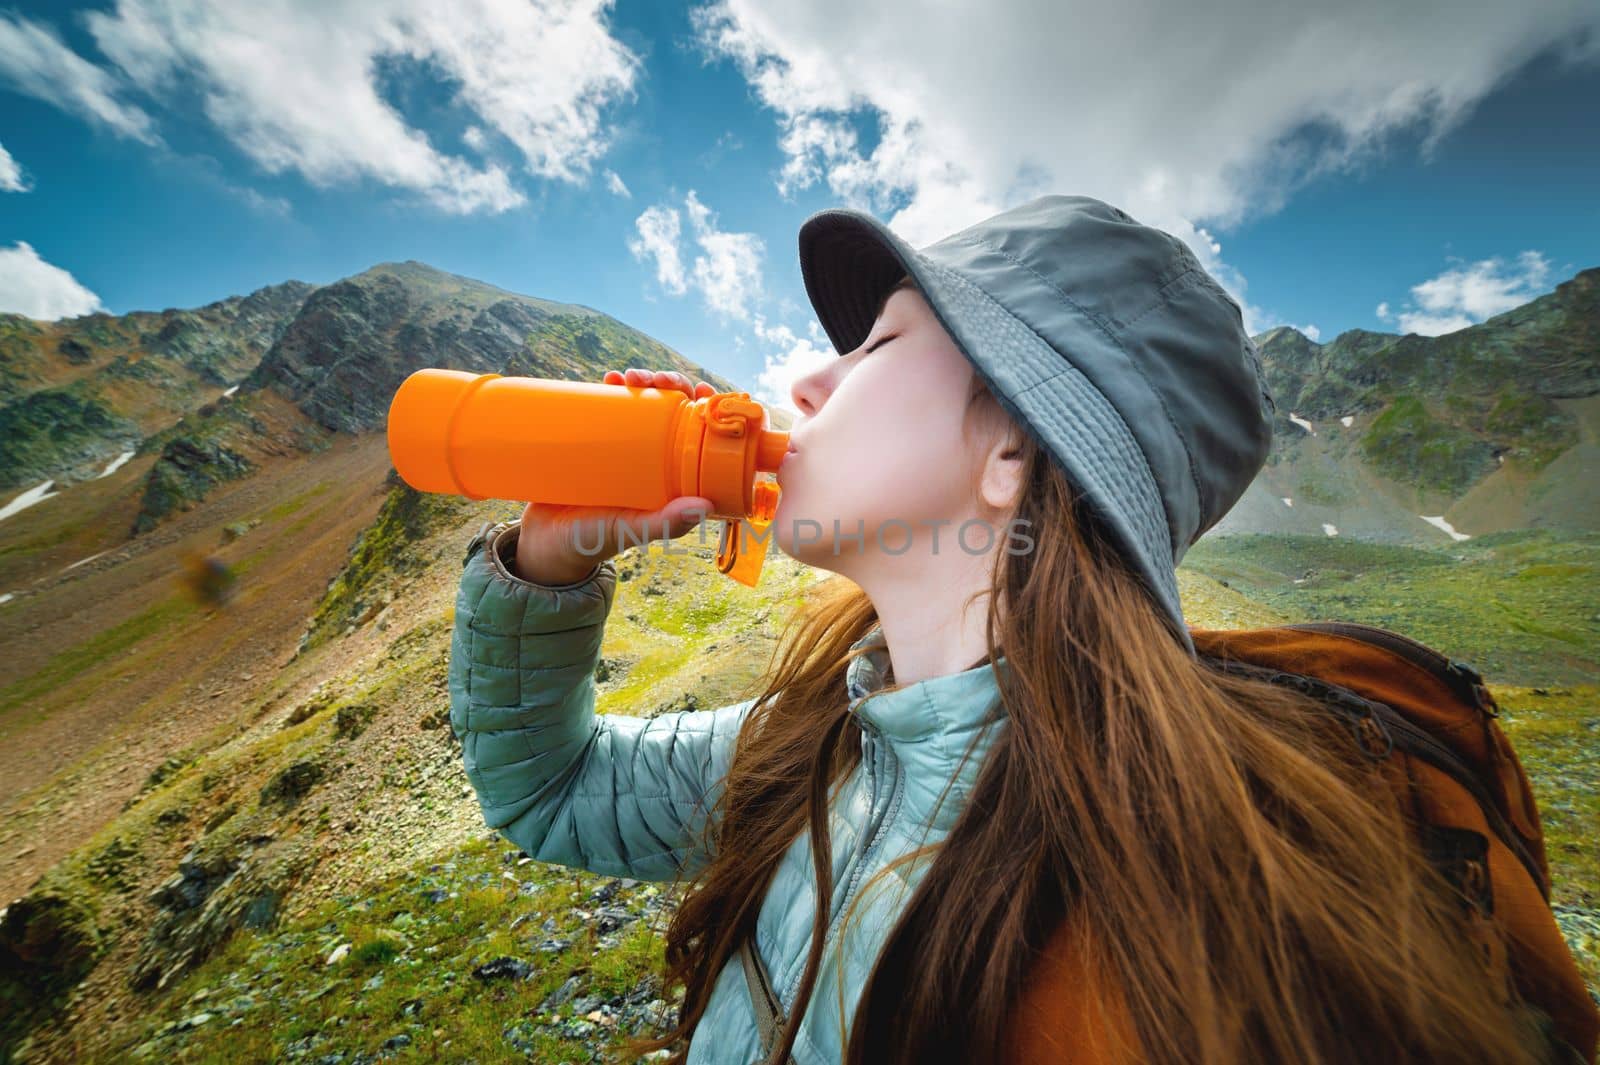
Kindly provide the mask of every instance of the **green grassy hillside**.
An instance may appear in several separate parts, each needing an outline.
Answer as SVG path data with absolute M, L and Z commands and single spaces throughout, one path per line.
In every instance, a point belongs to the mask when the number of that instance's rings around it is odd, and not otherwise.
M 659 1031 L 672 1004 L 655 977 L 673 897 L 658 886 L 532 863 L 483 825 L 446 727 L 444 688 L 454 571 L 445 567 L 399 598 L 422 606 L 394 616 L 371 656 L 328 678 L 309 698 L 277 704 L 238 740 L 165 766 L 121 818 L 47 876 L 39 896 L 58 902 L 57 944 L 96 971 L 77 992 L 116 1002 L 91 1035 L 41 1029 L 32 1061 L 74 1045 L 75 1061 L 442 1060 L 618 1061 L 626 1035 Z M 1381 547 L 1325 538 L 1235 538 L 1197 544 L 1179 575 L 1190 623 L 1210 627 L 1250 626 L 1311 617 L 1339 617 L 1399 627 L 1471 661 L 1488 674 L 1541 802 L 1559 920 L 1593 987 L 1600 988 L 1600 869 L 1591 844 L 1600 816 L 1600 734 L 1591 602 L 1598 539 L 1526 533 L 1438 551 Z M 752 693 L 787 605 L 820 574 L 775 555 L 759 589 L 749 590 L 716 575 L 690 537 L 687 557 L 626 552 L 598 675 L 601 712 L 651 714 L 670 709 L 724 705 Z M 345 641 L 377 637 L 380 582 L 359 580 L 371 549 L 355 545 L 350 579 L 329 587 L 322 638 L 300 656 L 308 668 Z M 475 506 L 470 522 L 439 512 L 427 520 L 395 503 L 374 527 L 416 558 L 456 552 L 477 519 L 509 511 Z M 187 889 L 203 900 L 190 910 L 178 903 Z

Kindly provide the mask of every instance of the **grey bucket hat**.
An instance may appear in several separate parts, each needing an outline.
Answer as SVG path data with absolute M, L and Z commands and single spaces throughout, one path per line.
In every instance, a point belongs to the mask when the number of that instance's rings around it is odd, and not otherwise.
M 1049 195 L 1025 203 L 916 250 L 867 213 L 838 209 L 820 211 L 804 221 L 798 236 L 803 280 L 817 317 L 839 354 L 856 350 L 870 333 L 878 300 L 903 272 L 911 276 L 946 329 L 1003 407 L 1053 456 L 1120 545 L 1184 647 L 1196 653 L 1182 613 L 1174 570 L 1191 544 L 1234 505 L 1264 463 L 1271 445 L 1274 404 L 1262 377 L 1259 352 L 1245 330 L 1239 306 L 1205 270 L 1182 241 L 1090 196 Z

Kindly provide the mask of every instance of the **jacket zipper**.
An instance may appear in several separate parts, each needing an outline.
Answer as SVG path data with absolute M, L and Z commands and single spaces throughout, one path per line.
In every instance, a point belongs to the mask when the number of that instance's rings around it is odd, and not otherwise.
M 859 851 L 850 872 L 849 884 L 824 940 L 824 953 L 834 938 L 852 901 L 858 890 L 869 860 L 892 822 L 903 792 L 903 769 L 892 745 L 884 742 L 879 731 L 869 723 L 863 722 L 875 738 L 875 747 L 883 751 L 885 758 L 884 775 L 890 782 L 890 791 L 881 813 L 870 823 L 866 846 Z
M 824 954 L 834 938 L 857 890 L 868 861 L 890 824 L 903 792 L 903 768 L 891 745 L 883 741 L 881 730 L 864 719 L 857 720 L 869 739 L 868 749 L 871 756 L 872 786 L 869 821 L 859 838 L 866 843 L 858 843 L 853 856 L 845 871 L 848 881 L 847 889 L 825 935 L 823 950 Z M 786 1012 L 792 1008 L 791 997 L 795 987 L 790 985 L 779 998 Z M 885 777 L 889 782 L 889 793 L 880 810 L 878 800 Z M 880 769 L 877 756 L 881 750 L 885 763 Z M 803 969 L 791 978 L 791 985 L 796 984 Z

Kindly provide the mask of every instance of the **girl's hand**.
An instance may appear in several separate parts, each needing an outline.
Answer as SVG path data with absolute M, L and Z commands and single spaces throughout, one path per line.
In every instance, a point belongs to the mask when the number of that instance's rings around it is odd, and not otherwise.
M 619 384 L 640 387 L 654 387 L 660 389 L 676 388 L 684 391 L 691 401 L 713 395 L 717 390 L 704 380 L 691 384 L 688 376 L 676 371 L 655 371 L 638 368 L 629 368 L 624 371 L 610 370 L 605 373 L 602 383 Z
M 581 581 L 602 562 L 622 550 L 620 525 L 626 525 L 630 547 L 643 540 L 676 539 L 698 526 L 709 516 L 713 501 L 702 497 L 680 496 L 657 510 L 535 503 L 528 503 L 521 519 L 516 551 L 516 576 L 541 585 L 565 585 Z
M 630 544 L 642 539 L 676 539 L 698 526 L 709 514 L 713 502 L 703 497 L 681 496 L 654 512 L 635 509 L 536 503 L 528 503 L 521 519 L 516 551 L 516 570 L 522 579 L 545 585 L 562 585 L 581 581 L 601 562 L 621 551 L 619 523 L 627 522 Z M 625 372 L 607 371 L 602 383 L 680 389 L 692 400 L 715 394 L 715 388 L 704 380 L 693 385 L 681 372 L 628 368 Z

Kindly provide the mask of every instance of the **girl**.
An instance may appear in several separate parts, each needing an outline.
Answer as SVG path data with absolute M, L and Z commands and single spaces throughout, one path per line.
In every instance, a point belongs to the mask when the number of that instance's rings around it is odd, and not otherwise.
M 732 706 L 646 718 L 594 713 L 593 674 L 615 590 L 619 520 L 673 539 L 692 529 L 710 501 L 685 496 L 652 513 L 535 505 L 475 540 L 462 578 L 451 661 L 452 720 L 487 822 L 535 858 L 611 875 L 691 882 L 666 934 L 667 985 L 685 988 L 677 1026 L 638 1051 L 680 1044 L 672 1063 L 1153 1062 L 1534 1062 L 1531 1034 L 1482 974 L 1455 923 L 1459 904 L 1410 839 L 1389 790 L 1371 782 L 1343 727 L 1292 692 L 1208 669 L 1187 636 L 1173 572 L 1186 548 L 1230 508 L 1266 459 L 1273 408 L 1237 307 L 1179 241 L 1089 197 L 1043 197 L 916 251 L 867 214 L 827 210 L 802 226 L 799 253 L 809 297 L 842 357 L 793 384 L 798 411 L 772 531 L 786 554 L 836 573 L 789 622 L 761 696 Z M 710 394 L 679 374 L 630 369 L 605 381 Z

